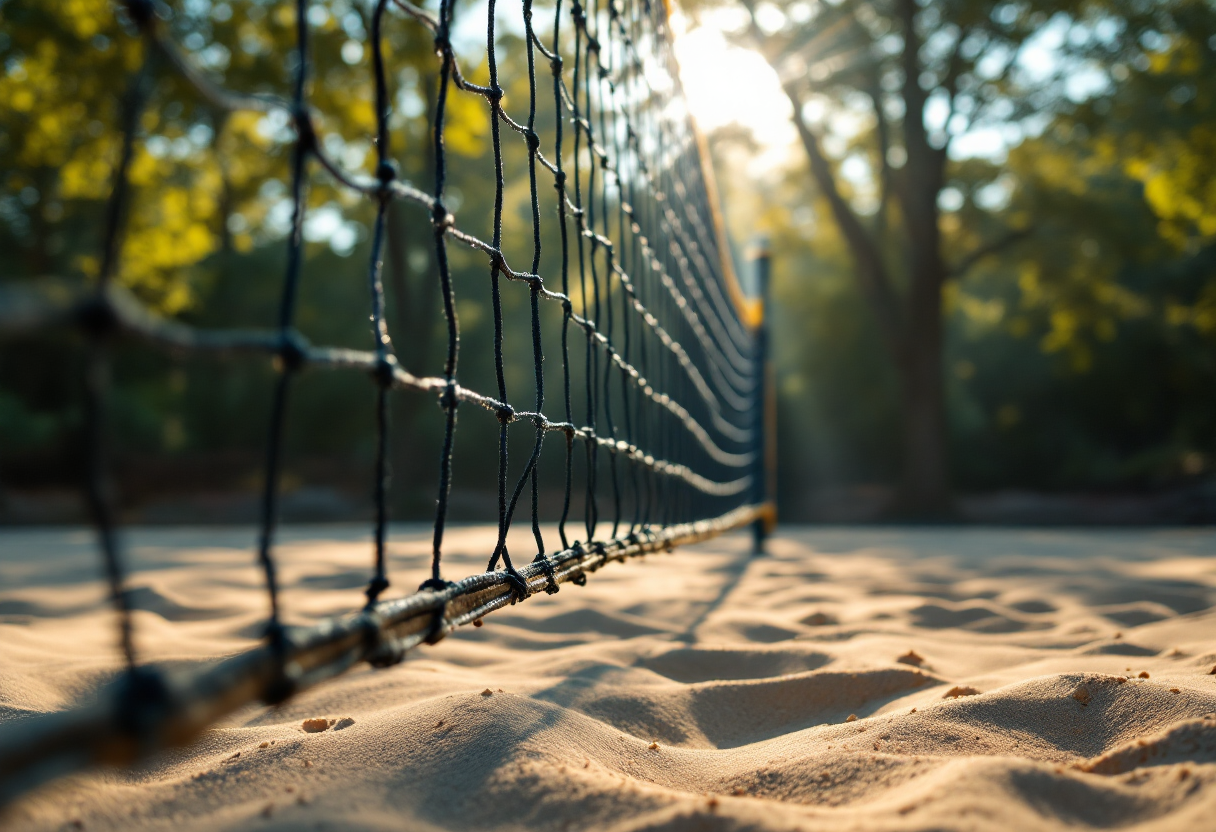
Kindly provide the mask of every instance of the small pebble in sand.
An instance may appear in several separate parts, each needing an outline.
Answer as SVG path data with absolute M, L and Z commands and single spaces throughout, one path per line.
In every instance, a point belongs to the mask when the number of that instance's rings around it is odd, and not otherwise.
M 479 628 L 483 626 L 483 620 L 481 619 L 477 619 L 473 621 L 473 626 Z
M 445 722 L 445 721 L 441 719 L 437 723 L 435 727 L 438 728 L 443 726 Z
M 295 787 L 291 785 L 287 785 L 284 790 L 288 793 L 294 793 L 295 789 Z
M 978 689 L 971 686 L 961 685 L 956 685 L 946 692 L 942 698 L 956 698 L 977 695 L 981 692 Z
M 914 708 L 911 708 L 910 713 L 915 713 L 917 712 L 917 708 L 916 707 L 912 707 Z
M 355 720 L 351 717 L 345 716 L 340 718 L 334 722 L 333 727 L 335 731 L 347 728 L 355 724 Z
M 1171 687 L 1170 692 L 1174 694 L 1179 694 L 1181 689 L 1177 688 L 1172 688 Z
M 811 626 L 824 626 L 837 623 L 837 619 L 833 616 L 822 612 L 816 612 L 802 619 L 802 623 Z
M 313 764 L 311 760 L 304 760 L 303 763 L 303 767 L 307 768 L 311 768 Z
M 857 720 L 858 718 L 855 714 L 851 714 L 846 718 L 845 722 L 853 722 Z
M 329 726 L 329 722 L 327 718 L 321 717 L 314 717 L 303 720 L 301 724 L 302 729 L 308 733 L 324 732 Z
M 649 750 L 656 751 L 660 748 L 657 742 L 652 741 L 648 746 Z
M 1150 678 L 1150 674 L 1146 671 L 1141 671 L 1138 675 L 1139 678 L 1147 679 Z
M 493 695 L 493 690 L 487 688 L 482 691 L 481 695 L 484 697 L 488 697 Z
M 268 741 L 264 741 L 259 744 L 259 748 L 264 749 L 268 748 L 269 747 L 269 743 Z
M 231 760 L 232 760 L 236 759 L 240 757 L 240 752 L 238 751 L 231 755 L 226 759 Z
M 1210 671 L 1209 670 L 1208 675 L 1216 675 L 1216 665 L 1214 665 Z
M 924 657 L 918 654 L 913 650 L 910 649 L 906 654 L 899 656 L 896 660 L 897 662 L 918 667 L 922 665 L 925 661 Z
M 707 801 L 707 806 L 711 812 L 716 810 L 719 805 L 719 800 L 715 797 L 709 797 Z
M 1123 636 L 1122 632 L 1118 631 L 1113 635 L 1114 640 L 1115 639 L 1121 639 Z
M 261 813 L 263 817 L 268 818 L 272 816 L 274 809 L 273 804 L 268 804 L 263 808 Z
M 1071 696 L 1083 706 L 1088 705 L 1092 698 L 1089 689 L 1084 685 L 1078 685 L 1073 691 Z
M 84 822 L 80 819 L 73 819 L 70 824 L 73 829 L 84 829 Z
M 742 786 L 736 786 L 732 791 L 733 796 L 743 796 L 747 794 L 747 788 Z

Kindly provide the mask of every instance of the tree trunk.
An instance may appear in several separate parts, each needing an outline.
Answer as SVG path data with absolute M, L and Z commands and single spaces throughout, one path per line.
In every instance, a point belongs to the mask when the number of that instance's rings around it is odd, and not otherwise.
M 950 514 L 950 493 L 942 354 L 941 280 L 940 273 L 935 280 L 932 275 L 924 275 L 924 288 L 913 299 L 920 308 L 913 308 L 903 355 L 898 363 L 902 411 L 902 473 L 893 511 L 896 516 L 932 519 Z
M 904 140 L 907 157 L 900 197 L 906 226 L 910 280 L 902 351 L 894 360 L 899 371 L 903 412 L 903 471 L 893 510 L 897 515 L 927 519 L 944 516 L 950 512 L 950 501 L 942 356 L 942 287 L 947 271 L 942 255 L 937 199 L 943 185 L 947 150 L 932 146 L 923 119 L 928 94 L 919 84 L 921 39 L 916 28 L 917 0 L 899 0 L 898 7 L 904 38 L 903 55 Z
M 942 288 L 948 270 L 942 256 L 937 196 L 941 186 L 941 154 L 926 145 L 918 149 L 919 167 L 907 171 L 905 203 L 910 274 L 905 333 L 901 353 L 895 360 L 900 379 L 903 426 L 903 458 L 900 485 L 893 508 L 896 515 L 928 519 L 945 516 L 950 513 L 950 492 L 943 366 Z

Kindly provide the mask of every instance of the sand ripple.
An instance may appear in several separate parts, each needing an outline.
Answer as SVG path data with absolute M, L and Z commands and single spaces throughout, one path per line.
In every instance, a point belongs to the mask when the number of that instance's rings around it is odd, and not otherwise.
M 956 530 L 821 531 L 786 534 L 765 558 L 750 558 L 742 536 L 600 572 L 589 584 L 511 608 L 389 670 L 363 669 L 277 709 L 251 709 L 137 772 L 97 772 L 61 782 L 16 804 L 0 822 L 6 829 L 347 829 L 844 830 L 1211 829 L 1216 812 L 1216 651 L 1216 537 L 1209 532 L 1105 533 Z M 114 672 L 109 622 L 90 577 L 73 583 L 46 565 L 60 546 L 66 561 L 82 557 L 66 534 L 46 532 L 26 565 L 10 539 L 0 559 L 22 580 L 0 582 L 0 724 L 68 704 Z M 134 535 L 141 574 L 137 622 L 141 649 L 162 661 L 195 661 L 247 647 L 264 605 L 246 548 L 215 548 L 210 532 L 148 531 Z M 293 531 L 283 553 L 288 609 L 301 621 L 357 604 L 368 547 L 363 530 Z M 424 569 L 426 530 L 394 536 L 394 571 L 408 587 Z M 460 530 L 469 554 L 453 571 L 474 571 L 489 530 Z

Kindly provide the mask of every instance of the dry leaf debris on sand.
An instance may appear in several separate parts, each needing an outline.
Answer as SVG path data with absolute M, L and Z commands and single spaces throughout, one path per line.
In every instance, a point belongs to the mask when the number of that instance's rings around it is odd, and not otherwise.
M 1216 799 L 1216 575 L 1209 562 L 1216 536 L 1207 530 L 1092 532 L 890 528 L 792 531 L 771 541 L 767 556 L 753 557 L 742 534 L 599 571 L 587 585 L 493 613 L 493 627 L 466 628 L 386 671 L 361 668 L 274 708 L 245 708 L 203 734 L 194 746 L 156 758 L 144 769 L 103 771 L 70 778 L 19 801 L 0 820 L 4 830 L 113 830 L 462 829 L 736 830 L 1065 830 L 1112 827 L 1149 832 L 1212 828 Z M 0 619 L 0 697 L 5 721 L 66 707 L 114 669 L 112 620 L 92 582 L 93 549 L 67 532 L 21 532 L 13 575 L 0 586 Z M 137 641 L 149 661 L 208 661 L 253 647 L 266 598 L 249 571 L 243 534 L 221 530 L 135 529 L 130 534 Z M 289 529 L 280 553 L 290 615 L 307 622 L 358 604 L 368 556 L 363 533 Z M 450 529 L 453 576 L 480 570 L 494 529 Z M 391 539 L 401 585 L 428 570 L 429 534 L 401 529 Z

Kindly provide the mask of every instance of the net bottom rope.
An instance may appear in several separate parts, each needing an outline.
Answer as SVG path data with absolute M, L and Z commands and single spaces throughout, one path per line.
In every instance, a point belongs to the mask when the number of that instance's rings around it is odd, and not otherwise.
M 765 519 L 772 508 L 766 505 L 745 505 L 720 516 L 568 548 L 537 559 L 519 569 L 527 588 L 523 593 L 504 570 L 485 572 L 451 584 L 443 591 L 423 590 L 397 600 L 383 601 L 346 616 L 328 619 L 308 627 L 284 627 L 282 637 L 203 669 L 171 673 L 149 664 L 120 674 L 89 705 L 11 723 L 0 738 L 0 806 L 41 783 L 93 766 L 133 764 L 160 750 L 187 744 L 207 728 L 243 706 L 258 703 L 276 704 L 364 662 L 383 668 L 400 662 L 408 651 L 424 643 L 435 644 L 453 630 L 539 592 L 555 592 L 562 583 L 584 584 L 588 574 L 611 562 L 700 542 Z

